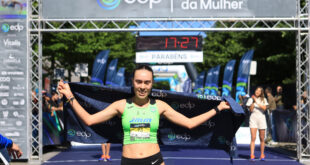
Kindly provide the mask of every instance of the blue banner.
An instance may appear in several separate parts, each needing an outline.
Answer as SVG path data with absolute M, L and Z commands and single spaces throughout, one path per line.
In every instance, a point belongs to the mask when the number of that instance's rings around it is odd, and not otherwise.
M 205 78 L 205 71 L 202 71 L 196 79 L 195 81 L 195 85 L 193 93 L 202 95 L 203 93 L 203 89 Z
M 219 85 L 218 87 L 218 82 L 220 70 L 220 65 L 217 66 L 212 69 L 212 73 L 211 86 L 210 95 L 214 96 L 218 96 L 218 89 Z
M 192 93 L 192 83 L 190 78 L 189 78 L 184 82 L 183 87 L 183 92 L 188 93 Z
M 125 69 L 126 68 L 123 67 L 119 68 L 116 74 L 113 79 L 112 84 L 112 86 L 126 86 L 125 81 Z
M 103 50 L 97 55 L 94 61 L 93 67 L 92 70 L 91 83 L 99 85 L 103 85 L 106 70 L 107 62 L 110 50 Z
M 194 117 L 212 109 L 214 106 L 218 105 L 221 99 L 227 100 L 233 109 L 224 111 L 194 129 L 190 130 L 174 124 L 164 118 L 160 118 L 160 124 L 158 133 L 159 143 L 166 145 L 187 145 L 206 146 L 224 149 L 229 151 L 232 140 L 236 132 L 244 120 L 244 113 L 242 108 L 232 98 L 226 97 L 213 96 L 199 97 L 194 94 L 175 92 L 163 90 L 152 89 L 151 98 L 162 100 L 166 102 L 177 111 L 188 117 Z M 65 104 L 65 118 L 66 124 L 67 140 L 86 143 L 103 143 L 108 141 L 112 143 L 122 143 L 123 133 L 120 117 L 115 117 L 110 120 L 100 124 L 94 125 L 89 127 L 84 124 L 71 108 L 70 104 Z M 117 100 L 129 98 L 133 95 L 131 87 L 96 86 L 96 85 L 80 83 L 70 83 L 70 87 L 77 100 L 91 115 L 104 109 L 112 103 Z
M 250 69 L 251 62 L 253 57 L 254 50 L 249 50 L 251 51 L 246 52 L 241 59 L 240 62 L 238 70 L 238 73 L 236 87 L 236 102 L 240 103 L 240 101 L 239 97 L 242 96 L 246 95 L 247 91 L 247 85 Z
M 225 67 L 223 80 L 222 91 L 222 96 L 231 96 L 232 86 L 232 82 L 234 70 L 234 65 L 235 67 L 236 60 L 232 60 L 228 62 Z
M 107 71 L 107 72 L 106 78 L 105 85 L 112 85 L 112 83 L 113 79 L 116 74 L 118 59 L 113 59 L 109 64 Z
M 211 86 L 213 75 L 213 69 L 215 68 L 212 68 L 208 70 L 205 80 L 204 93 L 204 95 L 210 95 L 211 93 Z

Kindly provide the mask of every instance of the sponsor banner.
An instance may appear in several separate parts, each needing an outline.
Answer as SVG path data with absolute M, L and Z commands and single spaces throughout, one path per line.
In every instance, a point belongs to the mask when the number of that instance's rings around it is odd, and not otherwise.
M 238 103 L 240 102 L 240 101 L 239 97 L 242 96 L 246 95 L 247 91 L 247 86 L 250 69 L 250 65 L 253 57 L 254 51 L 255 50 L 251 50 L 247 52 L 246 52 L 241 59 L 240 62 L 238 70 L 238 73 L 236 85 L 236 96 L 235 98 Z
M 118 59 L 113 59 L 109 64 L 107 70 L 106 78 L 105 83 L 105 85 L 112 85 L 113 78 L 114 78 L 117 72 L 117 69 Z
M 194 62 L 203 62 L 203 52 L 201 51 L 148 51 L 146 52 L 136 52 L 136 63 L 155 63 L 153 62 L 160 63 L 175 63 Z
M 202 71 L 196 79 L 195 81 L 195 85 L 194 88 L 193 93 L 197 94 L 202 95 L 204 91 L 203 89 L 205 78 L 205 71 Z
M 213 70 L 216 68 L 210 68 L 207 73 L 205 80 L 204 93 L 204 95 L 211 95 L 211 85 L 213 77 Z
M 215 69 L 212 70 L 212 74 L 211 85 L 210 95 L 217 96 L 218 94 L 218 82 L 220 70 L 220 65 L 217 66 L 213 68 Z
M 5 136 L 12 139 L 15 143 L 19 145 L 24 154 L 23 153 L 22 159 L 26 159 L 28 155 L 27 151 L 28 143 L 29 143 L 27 130 L 28 122 L 28 97 L 28 68 L 27 66 L 29 58 L 27 52 L 27 38 L 26 19 L 10 19 L 13 18 L 21 18 L 22 13 L 14 15 L 15 10 L 20 10 L 20 6 L 19 1 L 14 1 L 4 0 L 0 5 L 0 29 L 0 80 L 0 133 Z M 21 4 L 24 8 L 26 11 L 26 6 L 25 4 Z M 8 12 L 11 9 L 12 13 Z
M 119 68 L 112 81 L 112 86 L 126 86 L 125 81 L 125 69 L 126 68 L 123 67 Z
M 236 60 L 232 60 L 228 62 L 225 67 L 223 80 L 222 91 L 222 96 L 231 96 L 232 86 L 232 82 L 234 70 L 234 65 L 235 67 Z
M 219 0 L 108 0 L 43 0 L 43 18 L 47 19 L 64 18 L 70 18 L 74 19 L 83 18 L 111 18 L 109 19 L 118 18 L 197 18 L 237 17 L 295 17 L 297 14 L 297 0 Z
M 97 55 L 94 61 L 93 67 L 92 69 L 91 82 L 97 84 L 103 85 L 104 83 L 105 74 L 106 70 L 107 62 L 110 50 L 103 50 Z
M 166 102 L 177 111 L 188 117 L 193 117 L 203 113 L 211 109 L 218 104 L 223 99 L 228 101 L 233 106 L 232 110 L 223 111 L 211 119 L 194 129 L 190 130 L 174 124 L 163 118 L 160 119 L 159 130 L 159 142 L 168 145 L 201 145 L 229 150 L 232 139 L 234 137 L 235 133 L 243 121 L 244 115 L 242 108 L 231 98 L 226 97 L 214 96 L 199 97 L 194 94 L 175 92 L 170 91 L 153 89 L 150 95 L 153 98 L 162 100 Z M 121 118 L 116 117 L 106 122 L 89 127 L 82 123 L 79 118 L 70 107 L 65 105 L 65 113 L 66 131 L 67 140 L 88 143 L 102 143 L 108 141 L 114 143 L 122 143 L 123 133 L 121 122 Z M 122 99 L 132 97 L 132 92 L 130 87 L 122 87 L 100 86 L 90 84 L 78 83 L 70 83 L 70 87 L 79 103 L 90 113 L 94 113 L 103 110 L 113 102 Z M 147 121 L 148 119 L 135 119 L 135 121 Z

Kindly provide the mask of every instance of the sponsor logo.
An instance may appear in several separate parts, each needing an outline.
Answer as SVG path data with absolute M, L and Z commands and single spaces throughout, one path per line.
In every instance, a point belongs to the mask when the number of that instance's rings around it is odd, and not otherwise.
M 75 130 L 71 129 L 70 128 L 67 132 L 67 135 L 71 137 L 75 136 Z
M 8 118 L 9 111 L 3 111 L 3 116 L 4 118 Z
M 23 30 L 24 28 L 24 26 L 19 24 L 18 22 L 17 24 L 13 25 L 6 24 L 2 24 L 1 29 L 2 31 L 6 33 L 10 31 L 18 31 L 19 32 Z
M 25 81 L 25 78 L 23 77 L 12 77 L 12 80 L 17 81 Z
M 105 9 L 106 10 L 112 10 L 119 6 L 121 0 L 97 0 L 97 2 L 101 8 Z
M 0 84 L 0 90 L 9 90 L 11 88 L 9 86 L 2 84 Z
M 19 100 L 15 100 L 11 103 L 14 105 L 24 105 L 25 104 L 25 100 L 23 99 Z
M 20 137 L 20 133 L 15 131 L 16 132 L 9 132 L 5 133 L 4 132 L 5 136 L 14 137 Z
M 21 46 L 21 42 L 19 40 L 15 40 L 3 39 L 4 46 L 6 47 L 10 47 L 14 46 L 19 47 Z
M 9 32 L 10 28 L 11 27 L 7 24 L 2 24 L 1 29 L 2 31 L 6 33 L 7 32 Z
M 248 64 L 252 61 L 248 60 L 243 60 L 242 63 L 244 64 Z
M 77 136 L 78 137 L 82 137 L 86 139 L 90 137 L 91 137 L 91 133 L 84 131 L 76 131 L 72 129 L 69 129 L 67 132 L 67 134 L 71 137 Z
M 106 60 L 104 59 L 97 59 L 97 62 L 101 64 L 105 64 L 106 62 Z
M 176 134 L 172 132 L 168 134 L 168 139 L 171 141 L 178 140 L 187 141 L 191 140 L 191 136 L 186 133 L 184 134 Z
M 18 97 L 23 97 L 24 95 L 24 93 L 14 93 L 13 96 Z
M 0 97 L 8 97 L 9 96 L 9 92 L 1 92 L 0 95 Z
M 211 100 L 216 100 L 221 101 L 222 97 L 221 99 L 221 96 L 206 95 L 204 95 L 198 94 L 200 95 L 196 95 L 198 99 L 201 99 L 206 100 L 204 99 Z
M 176 110 L 181 109 L 187 109 L 191 110 L 191 109 L 195 108 L 195 104 L 190 102 L 189 100 L 187 103 L 180 103 L 180 104 L 177 102 L 175 102 L 171 103 L 171 107 Z
M 228 66 L 227 69 L 227 70 L 232 71 L 233 69 L 233 67 L 232 66 Z
M 112 71 L 116 69 L 116 68 L 112 66 L 113 67 L 109 67 L 109 70 L 113 70 Z
M 2 99 L 1 102 L 2 105 L 8 105 L 8 100 L 6 99 Z
M 22 126 L 23 122 L 21 121 L 16 121 L 16 126 Z
M 17 86 L 13 86 L 12 89 L 15 90 L 24 90 L 25 88 L 25 87 L 18 84 Z
M 123 73 L 117 73 L 117 76 L 122 77 L 123 75 Z
M 10 82 L 11 78 L 9 77 L 0 77 L 0 82 Z
M 20 64 L 21 62 L 20 58 L 17 58 L 13 55 L 11 53 L 7 59 L 3 59 L 4 64 L 5 63 L 9 63 Z
M 120 5 L 121 0 L 97 0 L 98 5 L 102 8 L 106 10 L 112 10 L 116 8 Z M 154 4 L 157 4 L 161 2 L 163 0 L 124 0 L 124 4 L 125 3 L 129 5 L 133 5 L 138 3 L 139 4 L 148 4 L 149 8 L 152 9 Z
M 154 97 L 159 97 L 163 98 L 167 96 L 167 93 L 162 92 L 162 90 L 158 91 L 160 92 L 153 92 L 150 94 Z
M 152 119 L 150 118 L 134 118 L 136 117 L 133 118 L 128 122 L 133 123 L 151 123 Z
M 18 71 L 3 71 L 2 70 L 1 75 L 6 76 L 19 76 L 24 75 L 24 72 Z
M 22 118 L 26 118 L 25 117 L 24 115 L 20 115 L 18 111 L 14 111 L 13 114 L 14 117 Z
M 209 120 L 208 121 L 202 124 L 202 125 L 207 127 L 210 128 L 214 127 L 215 126 L 215 122 L 213 122 Z

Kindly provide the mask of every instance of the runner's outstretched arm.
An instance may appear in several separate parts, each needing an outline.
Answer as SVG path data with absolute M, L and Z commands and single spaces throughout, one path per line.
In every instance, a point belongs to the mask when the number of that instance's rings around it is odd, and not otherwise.
M 118 108 L 117 107 L 121 105 L 122 100 L 118 101 L 117 101 L 113 103 L 103 110 L 94 114 L 89 114 L 78 102 L 74 97 L 73 93 L 71 91 L 70 87 L 68 83 L 65 83 L 61 80 L 59 83 L 58 88 L 59 92 L 64 95 L 65 95 L 69 102 L 75 112 L 84 123 L 88 126 L 89 126 L 103 122 L 108 120 L 119 114 Z
M 215 109 L 211 109 L 211 110 L 200 115 L 190 118 L 187 117 L 180 113 L 176 111 L 172 108 L 166 103 L 162 101 L 158 100 L 160 108 L 163 108 L 162 114 L 169 120 L 174 123 L 178 125 L 182 126 L 189 129 L 192 129 L 200 125 L 205 122 L 211 118 L 217 114 L 215 113 L 217 113 Z M 221 111 L 226 109 L 230 109 L 230 106 L 225 103 L 227 102 L 222 101 L 217 107 L 219 111 Z

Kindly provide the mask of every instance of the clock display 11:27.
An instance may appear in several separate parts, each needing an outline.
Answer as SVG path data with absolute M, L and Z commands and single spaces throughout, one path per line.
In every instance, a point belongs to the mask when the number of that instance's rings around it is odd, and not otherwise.
M 201 51 L 202 49 L 202 37 L 200 36 L 143 36 L 141 37 L 137 37 L 136 40 L 136 51 L 159 50 L 190 50 Z

